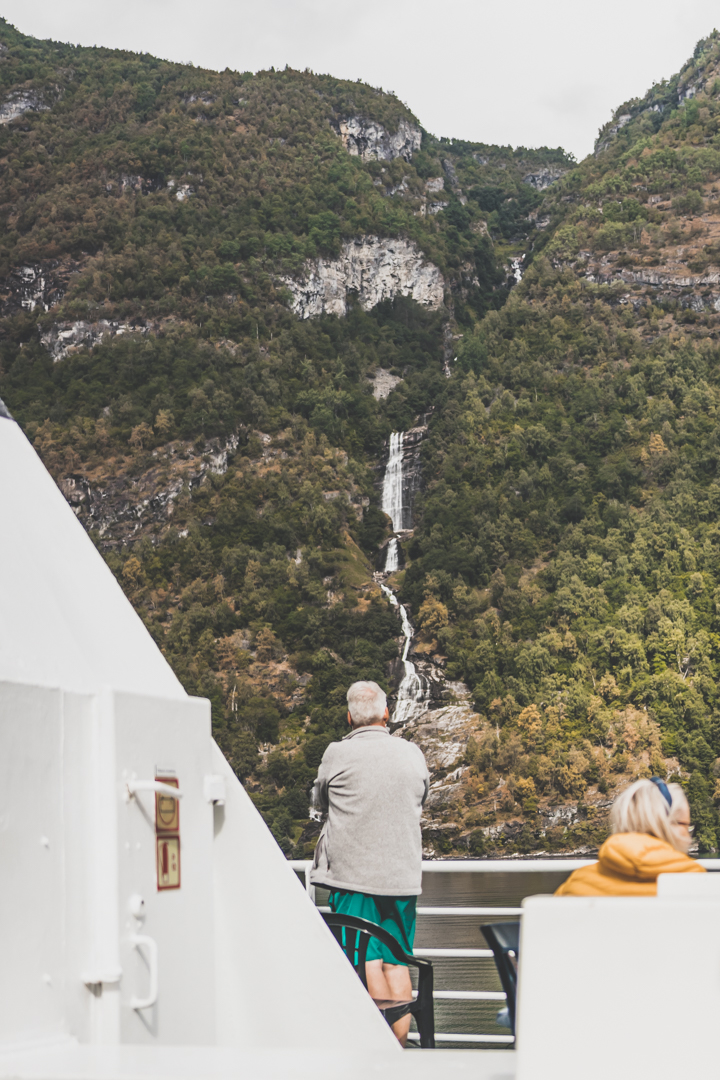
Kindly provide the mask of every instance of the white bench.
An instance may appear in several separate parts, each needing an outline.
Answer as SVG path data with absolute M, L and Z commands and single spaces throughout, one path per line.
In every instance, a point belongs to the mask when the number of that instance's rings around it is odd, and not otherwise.
M 685 874 L 660 876 L 658 898 L 577 898 L 533 897 L 525 900 L 520 949 L 517 1058 L 517 1080 L 691 1080 L 720 1075 L 720 875 Z

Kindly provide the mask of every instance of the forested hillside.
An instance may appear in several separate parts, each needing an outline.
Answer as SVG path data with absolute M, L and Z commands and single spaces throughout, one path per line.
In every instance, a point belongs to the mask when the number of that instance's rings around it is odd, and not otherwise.
M 484 722 L 469 749 L 480 823 L 494 819 L 499 777 L 505 782 L 501 803 L 511 814 L 522 806 L 526 847 L 538 845 L 533 825 L 539 804 L 551 796 L 586 803 L 588 836 L 601 813 L 601 795 L 637 773 L 671 775 L 686 784 L 698 825 L 700 848 L 717 847 L 720 755 L 720 569 L 718 408 L 720 404 L 720 38 L 713 32 L 680 75 L 621 107 L 600 136 L 595 154 L 547 192 L 542 206 L 553 225 L 535 244 L 531 267 L 502 310 L 490 312 L 462 342 L 458 364 L 428 446 L 427 473 L 430 477 L 403 591 L 418 606 L 425 639 L 437 638 L 449 658 L 449 674 L 467 681 Z
M 678 778 L 688 787 L 704 850 L 718 847 L 720 713 L 714 685 L 720 656 L 720 590 L 716 413 L 720 400 L 720 66 L 717 34 L 704 41 L 681 74 L 620 109 L 599 137 L 596 153 L 578 166 L 560 150 L 526 150 L 438 140 L 391 93 L 307 72 L 217 73 L 127 53 L 35 41 L 0 23 L 0 394 L 35 445 L 188 690 L 211 698 L 215 735 L 288 854 L 312 850 L 306 791 L 327 742 L 343 732 L 345 688 L 356 678 L 374 678 L 392 692 L 398 681 L 398 619 L 372 577 L 391 524 L 379 508 L 378 481 L 390 432 L 427 424 L 413 534 L 404 544 L 405 569 L 391 579 L 418 628 L 417 653 L 472 693 L 463 743 L 453 759 L 436 766 L 427 837 L 433 851 L 478 852 L 586 848 L 601 839 L 613 790 L 648 770 Z

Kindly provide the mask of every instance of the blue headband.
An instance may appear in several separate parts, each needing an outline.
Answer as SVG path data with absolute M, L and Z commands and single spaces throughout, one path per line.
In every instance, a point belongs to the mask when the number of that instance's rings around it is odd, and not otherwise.
M 650 778 L 650 782 L 656 786 L 667 803 L 668 811 L 672 808 L 672 796 L 666 783 L 659 777 L 654 776 Z

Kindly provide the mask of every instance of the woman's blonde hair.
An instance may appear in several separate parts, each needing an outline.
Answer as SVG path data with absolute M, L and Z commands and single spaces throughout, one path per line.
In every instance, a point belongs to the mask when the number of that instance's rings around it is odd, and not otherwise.
M 678 850 L 682 850 L 671 826 L 677 819 L 678 813 L 687 807 L 687 800 L 681 787 L 677 784 L 669 784 L 668 789 L 672 798 L 672 805 L 668 806 L 666 799 L 656 784 L 647 779 L 641 779 L 630 785 L 615 801 L 612 807 L 610 816 L 614 834 L 636 832 L 650 834 L 666 842 Z

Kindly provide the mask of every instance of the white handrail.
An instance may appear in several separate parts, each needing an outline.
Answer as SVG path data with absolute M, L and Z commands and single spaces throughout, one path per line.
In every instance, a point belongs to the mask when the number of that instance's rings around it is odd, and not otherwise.
M 506 1045 L 514 1043 L 514 1036 L 510 1035 L 485 1035 L 450 1033 L 442 1033 L 436 1032 L 434 1037 L 436 1042 L 461 1042 L 481 1044 L 483 1043 L 492 1044 L 501 1044 Z M 408 1032 L 407 1038 L 414 1041 L 419 1041 L 420 1037 L 419 1032 Z
M 155 780 L 138 780 L 132 779 L 127 781 L 127 789 L 129 797 L 133 797 L 138 791 L 149 791 L 169 797 L 177 800 L 183 798 L 183 793 L 180 789 L 168 784 Z
M 519 907 L 457 907 L 448 905 L 440 907 L 417 907 L 417 915 L 435 915 L 444 916 L 449 914 L 461 916 L 477 916 L 482 917 L 509 916 L 520 917 L 523 913 L 523 909 Z
M 448 905 L 449 906 L 433 908 L 419 907 L 416 910 L 417 915 L 456 915 L 482 917 L 497 916 L 511 916 L 520 917 L 523 913 L 523 908 L 501 908 L 487 907 L 461 908 Z M 329 906 L 318 905 L 317 910 L 323 914 L 332 912 Z
M 460 859 L 422 860 L 422 873 L 484 873 L 507 872 L 533 873 L 548 872 L 558 873 L 571 871 L 595 863 L 597 859 L 559 858 L 527 859 L 520 857 L 510 857 L 506 859 Z M 308 873 L 312 865 L 312 860 L 288 860 L 290 865 L 294 870 Z M 707 870 L 720 871 L 720 859 L 698 859 L 697 862 Z
M 466 1001 L 479 1001 L 502 1002 L 506 1001 L 506 995 L 504 992 L 490 991 L 465 991 L 443 990 L 434 990 L 432 996 L 436 999 Z M 417 997 L 417 991 L 413 991 L 413 996 Z
M 484 959 L 493 957 L 492 951 L 485 949 L 459 948 L 454 949 L 450 948 L 413 948 L 413 955 L 425 957 L 446 958 Z

